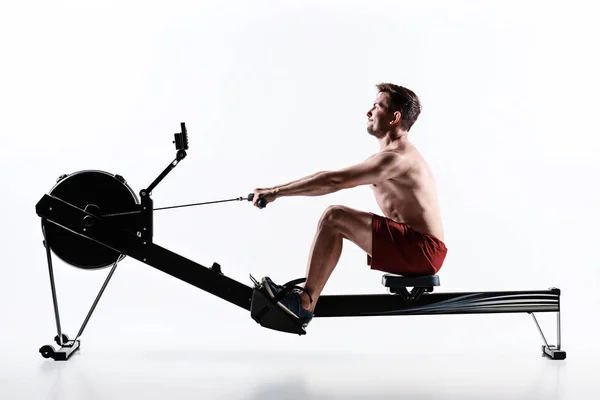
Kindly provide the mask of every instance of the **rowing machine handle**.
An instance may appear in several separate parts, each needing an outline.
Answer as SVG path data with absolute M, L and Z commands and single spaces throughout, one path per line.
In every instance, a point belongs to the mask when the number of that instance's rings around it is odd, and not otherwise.
M 266 200 L 265 200 L 261 198 L 261 199 L 258 200 L 258 207 L 262 209 L 263 208 L 265 208 L 267 204 Z M 248 201 L 253 201 L 254 195 L 254 193 L 250 193 L 248 196 Z

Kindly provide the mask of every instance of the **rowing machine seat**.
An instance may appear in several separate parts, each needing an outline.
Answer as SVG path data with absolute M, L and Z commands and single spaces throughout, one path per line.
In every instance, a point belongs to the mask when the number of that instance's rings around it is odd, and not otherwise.
M 391 274 L 385 274 L 382 278 L 382 284 L 388 288 L 389 292 L 400 295 L 402 297 L 406 300 L 417 300 L 425 293 L 432 293 L 435 286 L 440 286 L 439 278 L 437 275 L 425 276 L 406 276 Z M 412 287 L 410 293 L 407 289 L 407 287 Z
M 411 287 L 427 287 L 440 286 L 439 278 L 437 275 L 425 276 L 408 277 L 400 275 L 390 274 L 385 274 L 382 278 L 382 284 L 386 287 L 392 288 Z

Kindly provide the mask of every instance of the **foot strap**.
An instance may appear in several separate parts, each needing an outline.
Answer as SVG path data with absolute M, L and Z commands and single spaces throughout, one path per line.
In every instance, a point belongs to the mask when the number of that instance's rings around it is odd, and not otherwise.
M 307 294 L 311 303 L 313 302 L 312 297 L 309 291 L 302 287 L 297 285 L 297 284 L 305 282 L 307 278 L 297 278 L 299 279 L 292 280 L 282 285 L 276 285 L 280 290 L 274 298 L 276 302 L 280 300 L 289 292 L 293 289 L 299 290 Z

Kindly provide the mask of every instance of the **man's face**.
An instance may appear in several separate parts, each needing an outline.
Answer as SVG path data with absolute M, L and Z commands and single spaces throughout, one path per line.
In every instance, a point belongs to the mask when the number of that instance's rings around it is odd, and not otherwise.
M 378 94 L 371 109 L 367 112 L 366 116 L 368 117 L 367 126 L 367 132 L 376 137 L 382 137 L 391 129 L 390 121 L 393 119 L 394 115 L 389 111 L 388 104 L 387 94 L 383 93 L 378 93 Z

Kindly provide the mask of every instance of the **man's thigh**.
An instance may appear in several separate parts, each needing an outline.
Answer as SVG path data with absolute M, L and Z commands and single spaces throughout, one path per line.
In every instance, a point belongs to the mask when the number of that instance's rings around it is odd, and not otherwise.
M 330 206 L 326 211 L 324 217 L 341 235 L 355 244 L 368 254 L 372 256 L 372 224 L 373 214 L 371 213 L 358 210 L 345 206 Z

